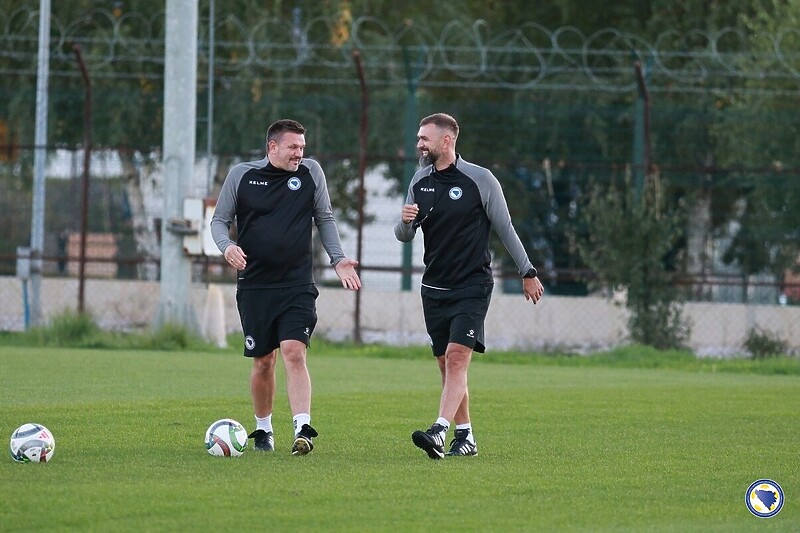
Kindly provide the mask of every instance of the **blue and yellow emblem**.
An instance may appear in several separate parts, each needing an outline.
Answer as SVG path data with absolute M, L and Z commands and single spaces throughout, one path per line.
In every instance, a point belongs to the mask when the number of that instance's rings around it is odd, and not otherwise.
M 774 516 L 781 510 L 784 500 L 784 496 L 782 488 L 774 481 L 767 479 L 761 479 L 751 484 L 746 493 L 745 498 L 745 502 L 749 511 L 757 517 L 766 518 Z

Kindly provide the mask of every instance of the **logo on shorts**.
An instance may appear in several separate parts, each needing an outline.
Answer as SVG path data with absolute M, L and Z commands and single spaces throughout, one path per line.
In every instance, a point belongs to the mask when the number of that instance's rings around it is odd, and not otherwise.
M 310 327 L 306 327 L 304 330 L 304 332 L 306 336 L 310 336 Z
M 253 337 L 249 335 L 245 337 L 245 347 L 249 350 L 253 350 L 255 347 L 255 341 Z
M 301 180 L 297 177 L 293 177 L 288 180 L 288 187 L 292 190 L 298 190 L 301 186 Z
M 463 193 L 462 189 L 459 187 L 454 187 L 449 190 L 449 197 L 454 200 L 456 200 L 460 199 Z
M 745 498 L 745 502 L 748 509 L 753 515 L 762 518 L 768 518 L 774 516 L 781 510 L 784 500 L 784 496 L 782 488 L 774 481 L 767 479 L 761 479 L 751 484 L 746 493 Z
M 474 329 L 470 329 L 467 334 L 468 337 L 473 338 L 474 338 L 475 334 Z

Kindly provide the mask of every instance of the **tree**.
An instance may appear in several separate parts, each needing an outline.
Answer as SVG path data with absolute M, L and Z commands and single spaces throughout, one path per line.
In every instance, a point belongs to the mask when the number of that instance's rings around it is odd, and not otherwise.
M 331 192 L 342 219 L 354 220 L 359 94 L 351 52 L 362 48 L 370 94 L 369 165 L 390 162 L 388 175 L 402 190 L 408 162 L 402 156 L 407 134 L 403 116 L 409 97 L 409 71 L 431 68 L 416 91 L 417 115 L 449 110 L 465 128 L 458 147 L 468 158 L 491 168 L 511 194 L 510 205 L 522 237 L 538 264 L 575 269 L 585 266 L 573 243 L 588 231 L 581 212 L 591 183 L 612 183 L 631 159 L 635 96 L 634 59 L 652 67 L 656 60 L 647 42 L 663 52 L 649 82 L 661 90 L 652 93 L 652 160 L 673 185 L 665 204 L 688 203 L 685 264 L 690 273 L 702 273 L 711 265 L 707 244 L 737 216 L 739 204 L 750 210 L 756 205 L 783 229 L 780 247 L 769 247 L 769 270 L 779 271 L 775 257 L 790 258 L 794 209 L 786 209 L 797 193 L 778 194 L 796 161 L 796 98 L 746 96 L 744 77 L 709 69 L 712 48 L 721 46 L 734 57 L 767 57 L 768 42 L 739 42 L 728 28 L 750 35 L 783 35 L 784 61 L 790 61 L 797 7 L 778 0 L 732 0 L 728 2 L 623 2 L 599 8 L 586 0 L 554 0 L 532 4 L 524 0 L 465 0 L 438 4 L 435 17 L 426 3 L 380 0 L 273 1 L 235 0 L 216 3 L 214 91 L 214 152 L 217 158 L 217 185 L 235 160 L 263 156 L 265 126 L 280 116 L 295 116 L 309 127 L 308 154 L 325 157 Z M 157 239 L 141 205 L 143 170 L 157 164 L 163 125 L 163 1 L 79 1 L 54 3 L 53 35 L 65 38 L 52 48 L 50 143 L 79 143 L 82 137 L 82 85 L 68 41 L 83 46 L 95 86 L 94 143 L 118 150 L 124 165 L 124 177 L 141 256 L 152 256 Z M 8 40 L 9 51 L 0 53 L 0 68 L 13 75 L 0 77 L 0 120 L 5 120 L 6 138 L 29 144 L 33 136 L 36 36 L 35 1 L 0 0 L 6 28 L 21 39 Z M 205 145 L 208 32 L 208 1 L 201 2 L 198 86 L 198 145 Z M 755 265 L 743 232 L 729 257 L 737 264 Z M 761 73 L 779 68 L 774 59 L 751 62 Z M 729 84 L 730 90 L 705 90 L 712 76 Z M 749 234 L 761 238 L 758 215 L 748 218 Z M 545 84 L 531 84 L 545 64 L 550 69 Z M 789 90 L 795 78 L 774 83 Z M 773 122 L 783 134 L 773 140 Z M 750 76 L 751 89 L 764 83 Z M 772 185 L 759 177 L 772 172 Z M 758 188 L 758 203 L 747 199 Z
M 738 57 L 747 52 L 738 36 L 747 31 L 744 19 L 758 13 L 771 19 L 775 11 L 764 0 L 735 0 L 728 2 L 674 2 L 665 0 L 651 3 L 652 14 L 647 25 L 649 34 L 660 36 L 657 42 L 661 56 L 660 61 L 673 75 L 696 79 L 699 87 L 712 75 L 720 85 L 728 84 L 729 91 L 661 92 L 653 95 L 652 126 L 653 160 L 674 185 L 675 197 L 671 200 L 685 203 L 687 211 L 685 235 L 684 269 L 691 277 L 702 278 L 714 272 L 714 236 L 725 232 L 736 211 L 733 207 L 739 199 L 741 188 L 726 167 L 741 165 L 741 161 L 734 163 L 739 147 L 721 145 L 716 131 L 725 128 L 730 116 L 730 102 L 736 98 L 731 96 L 741 89 L 742 79 L 719 67 L 719 62 L 731 55 Z
M 744 86 L 751 90 L 728 100 L 724 117 L 713 131 L 715 141 L 719 144 L 722 164 L 738 167 L 729 177 L 729 186 L 738 192 L 735 199 L 738 230 L 724 256 L 726 262 L 737 264 L 745 275 L 767 272 L 781 279 L 788 268 L 798 268 L 800 255 L 800 180 L 800 125 L 795 114 L 800 104 L 800 96 L 796 94 L 797 74 L 792 78 L 783 77 L 770 80 L 770 91 L 764 94 L 756 80 L 748 80 Z M 800 44 L 795 30 L 800 19 L 800 7 L 797 3 L 769 0 L 765 9 L 742 17 L 749 37 L 750 55 L 741 59 L 747 68 L 766 74 L 789 67 L 797 72 L 796 53 Z
M 679 211 L 665 210 L 659 177 L 651 174 L 643 190 L 639 195 L 628 177 L 622 185 L 598 186 L 589 200 L 584 212 L 590 233 L 578 242 L 581 255 L 604 286 L 623 288 L 627 290 L 626 307 L 629 312 L 629 333 L 632 341 L 662 349 L 682 347 L 689 336 L 689 326 L 683 319 L 679 296 L 674 283 L 676 272 L 669 267 L 669 256 L 674 250 L 682 231 L 683 216 Z

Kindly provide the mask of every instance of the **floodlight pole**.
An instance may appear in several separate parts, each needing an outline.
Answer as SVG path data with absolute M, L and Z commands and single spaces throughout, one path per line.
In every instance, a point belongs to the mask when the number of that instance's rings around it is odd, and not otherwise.
M 183 218 L 183 203 L 192 182 L 195 161 L 196 133 L 197 34 L 198 18 L 198 2 L 194 0 L 166 0 L 164 120 L 163 133 L 163 176 L 164 202 L 162 227 L 160 301 L 156 326 L 160 327 L 167 323 L 177 324 L 196 331 L 197 323 L 190 300 L 191 260 L 184 254 L 182 233 L 170 231 L 170 221 Z
M 40 0 L 37 75 L 36 106 L 35 116 L 34 165 L 30 254 L 31 261 L 30 268 L 31 291 L 30 300 L 31 323 L 34 327 L 43 325 L 43 315 L 41 306 L 42 260 L 44 245 L 44 232 L 46 179 L 45 172 L 47 149 L 48 93 L 50 27 L 51 5 L 50 0 Z

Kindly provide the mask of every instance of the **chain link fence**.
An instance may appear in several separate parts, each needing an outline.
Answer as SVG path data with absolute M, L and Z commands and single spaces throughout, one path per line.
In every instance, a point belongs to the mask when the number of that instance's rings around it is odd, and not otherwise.
M 504 187 L 514 223 L 546 287 L 546 298 L 535 308 L 524 302 L 517 274 L 501 246 L 494 241 L 496 286 L 486 328 L 489 348 L 566 348 L 583 351 L 620 344 L 628 337 L 624 289 L 599 286 L 577 251 L 577 242 L 591 233 L 582 220 L 581 207 L 592 187 L 648 175 L 685 206 L 687 233 L 670 265 L 685 274 L 675 287 L 684 297 L 692 328 L 691 347 L 700 354 L 738 353 L 751 330 L 770 331 L 800 351 L 800 278 L 791 268 L 779 271 L 744 264 L 753 245 L 784 239 L 786 231 L 763 223 L 759 234 L 742 236 L 745 219 L 789 211 L 800 179 L 800 162 L 791 144 L 741 147 L 743 155 L 718 152 L 715 134 L 735 129 L 788 131 L 799 122 L 795 33 L 762 34 L 757 48 L 746 33 L 732 28 L 681 35 L 669 29 L 651 39 L 609 28 L 586 35 L 572 27 L 551 29 L 529 22 L 514 28 L 490 28 L 481 21 L 404 21 L 399 25 L 369 17 L 305 20 L 301 11 L 291 20 L 257 17 L 247 21 L 221 8 L 216 20 L 201 19 L 198 89 L 198 122 L 198 144 L 208 147 L 198 159 L 190 197 L 215 197 L 227 169 L 238 161 L 261 158 L 265 126 L 277 117 L 295 117 L 308 127 L 308 150 L 324 167 L 346 252 L 353 257 L 361 229 L 362 300 L 340 288 L 319 249 L 316 279 L 321 287 L 319 333 L 331 338 L 400 343 L 426 343 L 418 292 L 422 263 L 421 238 L 405 248 L 392 233 L 414 164 L 413 143 L 420 116 L 447 110 L 463 125 L 458 145 L 466 159 L 490 168 Z M 164 57 L 164 12 L 140 13 L 93 9 L 73 21 L 54 16 L 51 39 L 51 145 L 47 149 L 43 302 L 45 316 L 78 308 L 84 280 L 86 307 L 105 328 L 139 328 L 150 324 L 157 304 L 163 200 L 160 147 Z M 31 113 L 36 82 L 36 10 L 29 6 L 0 17 L 0 221 L 0 330 L 21 330 L 28 324 L 24 253 L 31 240 L 33 155 Z M 235 275 L 219 258 L 199 256 L 193 262 L 193 301 L 199 328 L 217 319 L 228 333 L 239 329 L 233 298 Z M 80 145 L 84 87 L 70 46 L 82 47 L 94 89 L 94 132 L 86 206 L 82 203 L 84 147 Z M 370 103 L 365 205 L 359 207 L 356 174 L 358 122 L 365 110 L 351 55 L 357 49 L 363 58 Z M 769 185 L 768 198 L 747 197 L 757 185 Z M 749 207 L 784 200 L 784 205 L 750 213 Z M 363 206 L 365 225 L 358 229 L 356 212 Z M 634 65 L 645 68 L 638 85 Z M 342 39 L 330 43 L 332 27 Z
M 152 326 L 159 299 L 160 168 L 158 160 L 139 167 L 138 188 L 127 183 L 113 150 L 96 150 L 89 185 L 85 250 L 82 260 L 80 223 L 84 207 L 81 200 L 83 151 L 79 148 L 62 148 L 48 152 L 43 300 L 45 318 L 78 308 L 81 261 L 85 280 L 85 307 L 103 328 L 134 329 Z M 361 263 L 364 286 L 358 314 L 354 294 L 341 289 L 316 240 L 316 279 L 321 288 L 318 335 L 334 340 L 354 339 L 397 344 L 423 344 L 427 343 L 418 291 L 422 268 L 421 239 L 411 245 L 411 269 L 403 268 L 403 246 L 392 234 L 404 196 L 387 176 L 388 166 L 378 166 L 366 176 L 366 212 Z M 544 267 L 542 276 L 548 290 L 545 299 L 535 307 L 524 300 L 516 271 L 508 268 L 501 248 L 495 255 L 496 288 L 487 322 L 487 339 L 490 349 L 566 349 L 585 352 L 623 344 L 627 337 L 627 315 L 624 304 L 624 291 L 600 290 L 591 285 L 592 273 L 579 269 Z M 685 313 L 693 329 L 689 344 L 698 354 L 727 355 L 743 352 L 742 346 L 751 331 L 769 331 L 789 344 L 792 350 L 800 349 L 800 306 L 796 306 L 799 286 L 788 278 L 732 275 L 722 271 L 686 281 Z M 15 147 L 19 160 L 0 166 L 0 187 L 4 192 L 0 205 L 0 222 L 8 229 L 0 244 L 0 330 L 22 330 L 28 326 L 24 250 L 29 238 L 31 214 L 30 190 L 24 186 L 24 147 Z M 198 328 L 205 333 L 224 324 L 224 334 L 239 331 L 235 300 L 235 273 L 217 256 L 196 256 L 193 263 L 193 307 Z M 340 231 L 346 252 L 352 256 L 356 248 L 357 227 L 340 219 Z M 520 175 L 497 173 L 508 195 L 513 190 Z M 204 162 L 197 163 L 197 182 L 205 180 Z M 516 212 L 515 225 L 523 227 L 530 222 Z M 404 277 L 409 277 L 412 290 L 402 290 Z M 137 219 L 146 221 L 144 230 L 133 222 Z M 141 212 L 133 213 L 134 204 Z

